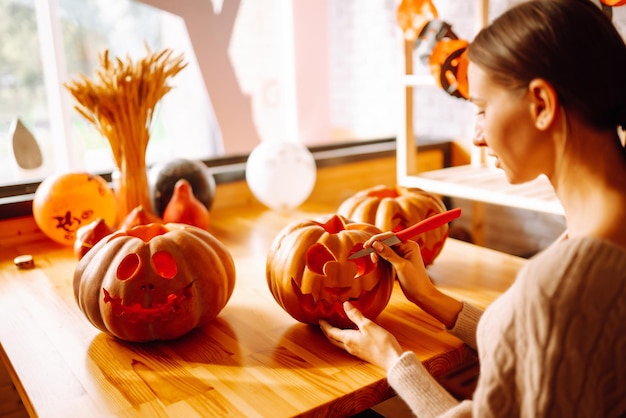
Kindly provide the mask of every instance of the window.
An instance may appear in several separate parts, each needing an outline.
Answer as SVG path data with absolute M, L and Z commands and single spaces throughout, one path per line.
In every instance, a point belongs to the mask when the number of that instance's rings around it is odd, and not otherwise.
M 114 0 L 0 0 L 0 22 L 5 33 L 0 54 L 0 185 L 39 180 L 52 172 L 73 169 L 103 172 L 113 169 L 107 142 L 72 109 L 73 102 L 61 84 L 80 72 L 92 76 L 98 64 L 98 55 L 107 47 L 114 56 L 137 56 L 144 52 L 144 42 L 153 50 L 167 47 L 184 54 L 189 66 L 174 78 L 175 88 L 162 100 L 153 124 L 147 159 L 151 163 L 175 156 L 200 159 L 236 154 L 246 154 L 262 140 L 300 140 L 308 145 L 393 137 L 397 128 L 397 107 L 400 52 L 397 47 L 399 34 L 395 19 L 396 1 L 362 2 L 355 0 L 276 0 L 228 2 L 201 0 L 183 2 Z M 16 118 L 33 134 L 43 153 L 43 166 L 35 170 L 18 169 L 12 154 L 9 131 Z M 427 96 L 434 92 L 453 109 L 462 105 L 433 87 L 425 87 Z M 428 129 L 428 124 L 421 123 L 418 129 Z M 163 11 L 149 4 L 170 8 Z
M 175 87 L 162 102 L 152 125 L 148 161 L 156 161 L 175 154 L 205 159 L 219 154 L 215 147 L 219 139 L 208 96 L 197 87 L 203 83 L 182 18 L 138 2 L 123 0 L 61 0 L 48 2 L 31 0 L 1 0 L 0 4 L 3 27 L 7 34 L 0 53 L 0 142 L 10 144 L 0 150 L 0 184 L 39 179 L 52 172 L 73 169 L 82 169 L 94 172 L 105 172 L 114 169 L 107 142 L 73 109 L 72 99 L 62 86 L 63 82 L 80 73 L 92 76 L 99 63 L 98 55 L 108 47 L 111 56 L 134 57 L 145 53 L 145 44 L 155 51 L 167 47 L 184 54 L 190 65 L 173 80 Z M 10 134 L 17 117 L 33 135 L 43 153 L 43 167 L 33 170 L 20 169 L 13 159 Z
M 174 89 L 163 98 L 152 126 L 152 135 L 148 149 L 148 164 L 172 157 L 201 159 L 246 154 L 262 140 L 296 140 L 312 145 L 395 137 L 398 125 L 400 60 L 399 33 L 395 18 L 398 0 L 367 2 L 356 0 L 245 0 L 236 1 L 194 0 L 179 2 L 159 0 L 0 0 L 0 129 L 0 187 L 23 182 L 36 182 L 52 172 L 83 169 L 93 172 L 107 172 L 114 169 L 106 141 L 72 109 L 73 103 L 61 83 L 81 72 L 91 77 L 98 64 L 98 55 L 106 48 L 119 57 L 143 55 L 145 43 L 154 51 L 167 47 L 185 55 L 189 66 L 173 79 Z M 472 133 L 472 109 L 464 101 L 447 96 L 434 83 L 416 88 L 417 135 L 468 139 Z M 10 130 L 17 117 L 34 136 L 43 154 L 43 166 L 37 169 L 19 169 L 12 154 Z M 474 3 L 463 0 L 435 1 L 441 17 L 453 23 L 456 32 L 465 39 L 473 35 Z M 614 20 L 619 29 L 626 33 L 626 7 L 614 8 Z M 497 15 L 516 0 L 491 0 L 491 16 Z

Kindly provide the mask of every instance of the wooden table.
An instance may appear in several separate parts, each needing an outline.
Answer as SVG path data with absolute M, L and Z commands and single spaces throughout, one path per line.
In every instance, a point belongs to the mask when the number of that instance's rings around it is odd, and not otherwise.
M 72 287 L 72 277 L 76 262 L 70 249 L 45 240 L 20 244 L 15 250 L 3 249 L 0 258 L 0 353 L 30 414 L 43 417 L 148 416 L 205 417 L 214 416 L 269 417 L 304 416 L 351 416 L 394 395 L 386 383 L 384 370 L 358 360 L 328 343 L 318 328 L 298 323 L 280 308 L 266 288 L 265 259 L 268 246 L 282 227 L 293 220 L 310 219 L 326 212 L 324 207 L 308 207 L 285 215 L 255 207 L 213 213 L 211 232 L 229 248 L 236 262 L 237 282 L 233 296 L 215 321 L 175 341 L 145 344 L 125 343 L 101 333 L 88 322 L 75 304 Z M 484 307 L 510 285 L 523 259 L 449 239 L 441 255 L 429 269 L 433 279 L 446 292 Z M 400 289 L 396 287 L 389 305 L 376 321 L 396 335 L 403 346 L 416 352 L 435 376 L 466 361 L 469 351 L 458 339 L 445 332 L 441 325 L 404 298 Z M 13 257 L 26 253 L 34 255 L 36 267 L 30 270 L 18 270 L 13 264 Z

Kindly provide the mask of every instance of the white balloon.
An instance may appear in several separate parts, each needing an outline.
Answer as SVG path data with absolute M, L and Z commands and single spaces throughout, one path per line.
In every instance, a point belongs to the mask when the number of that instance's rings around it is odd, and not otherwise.
M 248 185 L 255 197 L 262 203 L 272 209 L 285 210 L 292 209 L 300 205 L 310 196 L 316 181 L 316 164 L 313 156 L 305 146 L 299 143 L 291 142 L 263 142 L 254 149 L 250 154 L 247 161 L 245 174 Z

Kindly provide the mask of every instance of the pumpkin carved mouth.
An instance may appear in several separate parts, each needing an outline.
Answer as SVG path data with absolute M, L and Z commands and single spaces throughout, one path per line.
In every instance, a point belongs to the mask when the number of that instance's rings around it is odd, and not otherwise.
M 104 288 L 102 289 L 104 293 L 104 302 L 111 304 L 112 314 L 117 317 L 124 317 L 125 320 L 131 323 L 165 321 L 171 318 L 179 308 L 182 301 L 191 297 L 191 289 L 193 282 L 184 288 L 178 293 L 172 293 L 167 296 L 167 301 L 163 303 L 156 303 L 154 306 L 144 307 L 137 303 L 130 305 L 124 305 L 121 297 L 117 296 L 111 296 L 109 292 Z
M 296 295 L 301 302 L 302 309 L 308 314 L 315 314 L 321 317 L 329 317 L 333 315 L 338 315 L 345 318 L 346 316 L 342 306 L 345 301 L 351 302 L 355 307 L 361 311 L 367 311 L 376 300 L 376 296 L 381 282 L 378 282 L 374 288 L 368 291 L 362 289 L 358 297 L 348 298 L 342 298 L 341 296 L 349 292 L 352 288 L 336 287 L 325 287 L 324 290 L 330 294 L 337 295 L 337 299 L 331 301 L 324 299 L 320 299 L 316 301 L 312 294 L 303 294 L 294 279 L 292 279 L 292 286 Z

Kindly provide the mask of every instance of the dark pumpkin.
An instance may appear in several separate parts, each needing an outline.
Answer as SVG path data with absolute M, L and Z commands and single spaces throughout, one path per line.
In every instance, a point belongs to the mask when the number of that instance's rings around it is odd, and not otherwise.
M 151 197 L 153 208 L 157 215 L 163 217 L 164 212 L 174 193 L 177 182 L 181 179 L 187 180 L 195 198 L 199 201 L 210 211 L 215 197 L 216 185 L 214 177 L 210 172 L 207 166 L 200 161 L 191 160 L 181 158 L 157 164 L 150 168 L 148 178 Z

